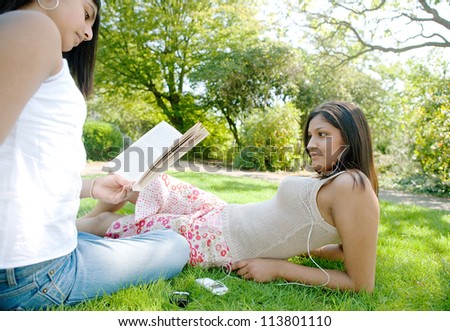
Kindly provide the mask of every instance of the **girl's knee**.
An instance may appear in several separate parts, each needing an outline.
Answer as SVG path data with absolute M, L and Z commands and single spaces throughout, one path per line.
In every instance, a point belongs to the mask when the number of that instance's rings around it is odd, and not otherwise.
M 154 259 L 152 265 L 155 269 L 155 271 L 160 271 L 165 279 L 171 278 L 180 273 L 189 260 L 190 254 L 190 248 L 186 239 L 172 230 L 168 229 L 162 229 L 158 230 L 147 232 L 138 236 L 142 239 L 152 243 L 151 253 Z
M 165 251 L 170 258 L 173 262 L 176 259 L 180 260 L 176 263 L 185 264 L 189 260 L 190 250 L 190 246 L 186 238 L 174 231 L 170 229 L 163 229 L 159 230 L 153 231 L 153 235 L 157 231 L 160 236 L 164 237 L 165 241 L 166 249 Z

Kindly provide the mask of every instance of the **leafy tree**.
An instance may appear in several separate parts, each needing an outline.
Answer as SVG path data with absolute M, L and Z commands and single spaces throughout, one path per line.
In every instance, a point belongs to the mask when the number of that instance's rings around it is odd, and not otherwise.
M 174 126 L 182 132 L 198 120 L 202 111 L 195 101 L 190 84 L 189 76 L 194 68 L 210 57 L 213 51 L 227 48 L 229 36 L 235 42 L 257 26 L 239 14 L 252 3 L 251 1 L 217 0 L 210 1 L 202 0 L 195 1 L 187 0 L 156 0 L 152 1 L 132 0 L 108 1 L 104 8 L 99 59 L 100 65 L 98 69 L 100 85 L 117 94 L 118 89 L 124 94 L 133 95 L 131 91 L 140 90 L 151 94 L 154 102 Z
M 427 66 L 418 64 L 412 65 L 412 71 L 408 81 L 407 92 L 414 104 L 413 108 L 412 125 L 414 128 L 414 137 L 413 152 L 415 157 L 419 162 L 425 172 L 440 179 L 444 183 L 450 186 L 450 80 L 446 68 L 450 68 L 450 63 L 443 60 L 436 60 L 436 69 L 432 71 Z M 437 68 L 445 68 L 440 73 Z
M 278 98 L 284 98 L 288 92 L 296 72 L 296 59 L 292 48 L 288 46 L 269 42 L 252 41 L 254 42 L 246 47 L 244 43 L 233 49 L 228 49 L 217 52 L 200 66 L 193 75 L 193 79 L 204 87 L 205 92 L 202 98 L 203 105 L 215 112 L 219 112 L 226 120 L 232 133 L 238 148 L 242 148 L 239 133 L 239 124 L 256 109 L 263 110 L 273 106 Z
M 119 129 L 110 123 L 94 121 L 89 121 L 84 124 L 83 131 L 83 141 L 88 159 L 96 161 L 109 161 L 118 155 L 122 149 L 122 135 Z
M 298 111 L 290 102 L 283 105 L 278 105 L 264 112 L 260 111 L 252 112 L 240 129 L 242 138 L 243 148 L 236 154 L 234 166 L 241 169 L 252 169 L 260 171 L 272 171 L 277 170 L 288 171 L 299 170 L 301 163 L 301 129 L 298 122 Z
M 99 120 L 114 124 L 119 127 L 124 134 L 133 140 L 137 139 L 154 126 L 166 118 L 160 109 L 155 105 L 153 97 L 147 92 L 138 90 L 134 91 L 128 91 L 125 95 L 123 90 L 118 87 L 113 90 L 117 93 L 106 93 L 102 91 L 98 93 L 88 102 L 89 118 L 95 120 Z
M 297 5 L 292 10 L 306 15 L 307 23 L 296 21 L 297 24 L 307 29 L 322 51 L 337 58 L 339 63 L 348 62 L 369 52 L 375 51 L 401 53 L 415 49 L 427 47 L 435 47 L 446 48 L 450 47 L 450 17 L 444 17 L 449 13 L 450 3 L 446 0 L 390 1 L 382 0 L 368 1 L 340 0 L 321 1 L 319 7 L 317 1 L 309 0 L 299 0 Z M 345 43 L 339 42 L 345 40 Z

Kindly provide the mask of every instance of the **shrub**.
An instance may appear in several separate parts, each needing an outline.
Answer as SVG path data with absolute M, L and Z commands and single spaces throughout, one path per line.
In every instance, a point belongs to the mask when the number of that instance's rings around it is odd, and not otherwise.
M 418 107 L 416 116 L 417 120 L 416 124 L 415 135 L 414 155 L 420 163 L 424 171 L 431 176 L 437 176 L 443 184 L 450 184 L 450 129 L 450 98 L 446 97 L 446 104 L 432 104 L 428 107 Z
M 436 189 L 439 191 L 446 188 L 447 192 L 450 185 L 450 86 L 450 80 L 445 73 L 445 69 L 450 63 L 446 60 L 439 59 L 433 60 L 435 68 L 431 69 L 425 65 L 420 64 L 412 66 L 412 72 L 409 78 L 408 94 L 407 95 L 413 104 L 411 115 L 412 124 L 410 128 L 415 142 L 410 146 L 413 148 L 413 156 L 420 164 L 424 173 L 430 178 L 429 183 L 436 183 Z
M 263 112 L 256 112 L 247 118 L 242 127 L 240 138 L 241 136 L 242 149 L 235 155 L 234 166 L 240 169 L 250 169 L 260 171 L 278 171 L 276 170 L 289 171 L 298 170 L 300 163 L 299 145 L 301 133 L 298 121 L 298 113 L 296 109 L 289 105 L 285 105 Z
M 95 161 L 108 161 L 117 156 L 121 152 L 123 144 L 123 139 L 120 130 L 115 126 L 105 122 L 93 121 L 89 121 L 85 123 L 83 130 L 83 140 L 87 155 L 87 159 Z

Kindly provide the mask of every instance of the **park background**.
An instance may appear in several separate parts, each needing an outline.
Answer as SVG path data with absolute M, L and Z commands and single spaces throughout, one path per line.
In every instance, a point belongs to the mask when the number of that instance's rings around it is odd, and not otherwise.
M 123 149 L 124 138 L 135 140 L 163 119 L 183 133 L 198 120 L 206 126 L 211 135 L 183 159 L 237 170 L 275 172 L 303 172 L 306 160 L 301 145 L 301 131 L 307 113 L 320 103 L 333 99 L 342 99 L 360 104 L 371 125 L 381 188 L 423 193 L 448 198 L 450 194 L 450 80 L 448 71 L 450 50 L 450 4 L 446 1 L 335 1 L 159 0 L 152 1 L 124 0 L 104 2 L 96 78 L 96 93 L 88 102 L 88 121 L 85 126 L 84 141 L 90 160 L 103 162 L 111 159 Z M 138 286 L 67 309 L 86 310 L 182 310 L 169 301 L 172 291 L 185 290 L 191 292 L 191 302 L 185 310 L 251 310 L 255 311 L 326 310 L 376 311 L 397 310 L 450 311 L 449 212 L 381 201 L 381 209 L 376 288 L 372 295 L 284 285 L 277 282 L 262 284 L 243 281 L 218 269 L 204 270 L 190 266 L 173 280 Z M 278 184 L 261 180 L 187 171 L 170 173 L 212 192 L 231 203 L 259 201 L 273 196 Z M 195 279 L 201 277 L 222 278 L 231 291 L 222 297 L 214 296 L 195 285 Z M 94 200 L 83 199 L 79 216 L 94 206 Z M 323 267 L 340 268 L 335 262 L 319 261 Z M 293 260 L 307 265 L 311 262 L 299 257 Z M 133 207 L 128 205 L 122 212 L 133 213 Z
M 89 102 L 89 113 L 84 138 L 90 160 L 108 161 L 122 149 L 124 136 L 134 140 L 163 119 L 183 133 L 197 121 L 202 121 L 211 135 L 185 159 L 199 161 L 212 161 L 237 168 L 264 171 L 298 171 L 305 166 L 301 132 L 307 113 L 320 103 L 333 99 L 341 99 L 357 103 L 364 111 L 371 125 L 377 166 L 382 187 L 450 196 L 450 80 L 449 76 L 450 40 L 450 4 L 446 1 L 405 1 L 397 2 L 375 1 L 254 1 L 240 0 L 188 1 L 184 0 L 148 1 L 127 0 L 106 2 L 103 7 L 95 95 Z

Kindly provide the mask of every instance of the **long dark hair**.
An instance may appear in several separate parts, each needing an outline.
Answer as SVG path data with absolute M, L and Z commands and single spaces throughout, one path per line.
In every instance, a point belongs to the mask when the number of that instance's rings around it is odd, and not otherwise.
M 322 104 L 315 108 L 309 115 L 306 121 L 303 133 L 303 140 L 305 149 L 309 156 L 307 148 L 309 141 L 308 128 L 311 120 L 319 114 L 323 116 L 326 121 L 335 127 L 340 130 L 344 143 L 347 147 L 341 155 L 338 162 L 334 165 L 333 173 L 346 170 L 358 170 L 365 174 L 370 181 L 375 192 L 378 194 L 378 182 L 374 163 L 372 143 L 370 129 L 365 116 L 360 108 L 356 105 L 348 102 L 340 101 L 330 101 Z M 361 184 L 364 185 L 361 177 L 360 179 Z
M 93 0 L 99 10 L 92 28 L 93 36 L 91 40 L 82 42 L 79 46 L 72 49 L 71 51 L 63 53 L 64 58 L 66 58 L 71 72 L 81 92 L 87 97 L 93 92 L 94 74 L 98 37 L 100 22 L 100 14 L 101 0 Z M 32 2 L 34 0 L 2 0 L 0 3 L 0 14 L 19 9 L 19 8 Z

